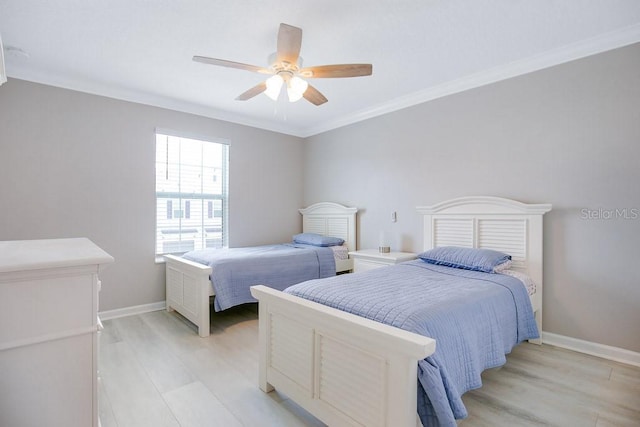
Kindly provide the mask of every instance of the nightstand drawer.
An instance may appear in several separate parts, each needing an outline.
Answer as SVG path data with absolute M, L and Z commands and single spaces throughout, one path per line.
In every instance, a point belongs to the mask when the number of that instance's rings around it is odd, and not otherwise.
M 359 272 L 366 271 L 374 269 L 391 265 L 391 264 L 387 263 L 361 259 L 354 259 L 354 272 Z
M 354 259 L 354 272 L 360 272 L 396 264 L 416 259 L 415 253 L 401 252 L 380 253 L 377 249 L 366 249 L 362 250 L 349 252 L 349 256 Z

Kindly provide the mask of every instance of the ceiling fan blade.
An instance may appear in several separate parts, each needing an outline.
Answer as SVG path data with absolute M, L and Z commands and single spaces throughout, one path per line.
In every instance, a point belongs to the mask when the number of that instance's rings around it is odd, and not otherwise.
M 266 82 L 261 82 L 261 83 L 257 85 L 246 91 L 237 97 L 236 100 L 244 101 L 252 98 L 262 93 L 266 90 L 267 86 L 266 87 Z
M 303 97 L 310 102 L 317 106 L 324 104 L 328 101 L 326 97 L 321 93 L 317 89 L 310 85 L 309 84 L 307 90 L 304 92 Z
M 304 68 L 299 71 L 299 74 L 307 78 L 338 78 L 351 77 L 368 76 L 372 74 L 372 64 L 339 64 L 335 65 L 330 65 L 316 66 Z
M 302 37 L 302 29 L 287 24 L 281 23 L 279 29 L 277 43 L 277 61 L 285 61 L 293 65 L 297 64 L 301 47 Z
M 225 67 L 238 69 L 265 74 L 273 74 L 270 70 L 266 68 L 252 65 L 241 63 L 225 60 L 213 58 L 200 56 L 194 56 L 193 61 L 212 65 L 221 66 Z

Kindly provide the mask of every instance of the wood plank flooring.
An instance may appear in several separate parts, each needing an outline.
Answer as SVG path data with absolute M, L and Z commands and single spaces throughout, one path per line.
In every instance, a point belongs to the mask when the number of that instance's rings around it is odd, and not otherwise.
M 212 332 L 210 338 L 199 338 L 194 326 L 177 314 L 160 311 L 105 321 L 100 343 L 99 365 L 101 378 L 99 384 L 100 416 L 103 427 L 186 426 L 323 426 L 323 424 L 277 391 L 265 395 L 257 386 L 257 305 L 250 304 L 212 314 Z M 484 371 L 482 388 L 466 393 L 463 398 L 470 417 L 459 422 L 460 427 L 491 426 L 591 426 L 595 427 L 640 426 L 640 369 L 546 345 L 540 346 L 524 343 L 514 349 L 503 367 Z

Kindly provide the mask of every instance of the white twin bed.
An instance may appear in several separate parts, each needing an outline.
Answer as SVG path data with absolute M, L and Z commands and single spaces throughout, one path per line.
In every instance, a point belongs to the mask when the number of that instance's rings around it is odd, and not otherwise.
M 210 278 L 212 271 L 212 267 L 188 260 L 180 256 L 166 255 L 166 306 L 168 311 L 176 311 L 195 324 L 201 337 L 207 337 L 210 333 L 210 299 L 215 293 Z M 343 206 L 339 204 L 330 202 L 321 202 L 299 210 L 303 217 L 303 232 L 344 239 L 344 244 L 334 252 L 337 273 L 352 270 L 354 261 L 348 258 L 348 252 L 356 249 L 356 218 L 357 208 Z
M 276 388 L 330 426 L 414 426 L 422 424 L 417 420 L 418 376 L 418 363 L 434 353 L 438 343 L 431 338 L 393 327 L 263 286 L 252 287 L 252 294 L 259 302 L 259 387 L 266 392 Z M 513 269 L 531 277 L 536 285 L 535 292 L 529 294 L 538 331 L 542 332 L 543 252 L 543 215 L 551 209 L 550 204 L 525 204 L 511 200 L 493 197 L 464 197 L 417 209 L 423 217 L 425 250 L 446 246 L 492 249 L 512 255 Z
M 277 389 L 330 426 L 419 426 L 422 422 L 417 418 L 419 390 L 422 379 L 418 381 L 419 365 L 426 358 L 434 360 L 437 344 L 441 355 L 448 342 L 438 337 L 439 343 L 430 337 L 407 331 L 264 286 L 251 286 L 251 293 L 259 302 L 259 387 L 266 392 Z M 416 208 L 423 218 L 424 250 L 449 246 L 498 250 L 512 256 L 512 271 L 528 275 L 535 284 L 535 291 L 529 289 L 528 295 L 538 331 L 542 332 L 543 252 L 543 215 L 551 209 L 550 204 L 526 204 L 503 198 L 481 196 L 454 199 L 431 206 Z M 209 336 L 209 297 L 214 293 L 210 280 L 211 268 L 173 256 L 167 256 L 167 309 L 178 311 L 197 325 L 201 336 Z M 320 203 L 299 211 L 303 214 L 303 231 L 343 238 L 350 251 L 355 249 L 355 209 L 331 203 Z M 313 281 L 322 284 L 345 280 L 356 284 L 356 277 L 370 272 Z M 336 263 L 336 271 L 347 271 L 352 268 L 351 259 Z M 307 286 L 310 281 L 293 287 Z M 539 344 L 540 339 L 529 339 Z

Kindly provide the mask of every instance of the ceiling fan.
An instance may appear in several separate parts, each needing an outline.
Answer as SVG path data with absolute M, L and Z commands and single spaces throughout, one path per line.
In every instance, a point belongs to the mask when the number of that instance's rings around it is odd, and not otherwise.
M 273 76 L 239 95 L 236 100 L 246 101 L 264 92 L 267 96 L 276 101 L 280 94 L 282 86 L 286 84 L 288 97 L 290 102 L 295 102 L 303 97 L 314 105 L 318 106 L 328 101 L 326 97 L 302 78 L 339 78 L 365 76 L 372 75 L 372 64 L 344 64 L 315 66 L 302 68 L 302 60 L 299 54 L 302 40 L 302 29 L 282 23 L 279 28 L 276 53 L 270 55 L 268 68 L 225 60 L 194 55 L 193 60 L 202 63 L 239 69 Z

